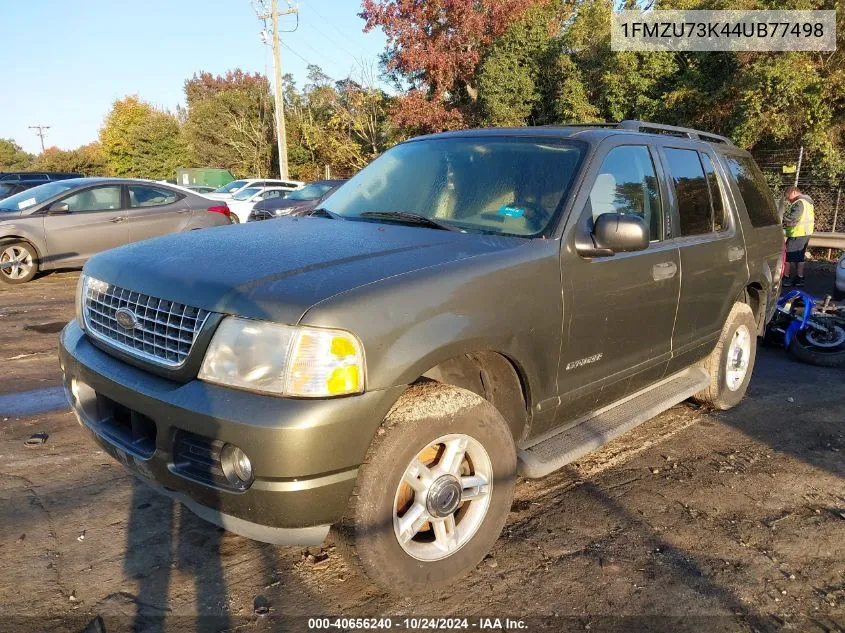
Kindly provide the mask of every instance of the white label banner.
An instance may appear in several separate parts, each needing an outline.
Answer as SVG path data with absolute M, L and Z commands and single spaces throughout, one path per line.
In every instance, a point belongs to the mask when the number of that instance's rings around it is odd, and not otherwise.
M 836 51 L 836 10 L 733 10 L 715 11 L 693 10 L 627 10 L 613 13 L 611 28 L 611 49 L 618 51 Z

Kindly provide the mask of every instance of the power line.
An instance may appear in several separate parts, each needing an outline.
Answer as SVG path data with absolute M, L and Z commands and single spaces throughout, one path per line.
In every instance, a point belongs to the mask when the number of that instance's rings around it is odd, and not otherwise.
M 45 130 L 50 129 L 51 126 L 41 125 L 33 125 L 28 128 L 37 130 L 36 134 L 40 137 L 42 154 L 45 150 L 44 138 L 45 136 Z

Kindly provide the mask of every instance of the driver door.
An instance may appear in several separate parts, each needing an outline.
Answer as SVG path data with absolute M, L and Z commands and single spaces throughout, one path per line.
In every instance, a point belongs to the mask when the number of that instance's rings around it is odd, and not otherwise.
M 51 259 L 66 262 L 70 265 L 80 264 L 96 253 L 127 243 L 131 241 L 127 220 L 127 205 L 122 185 L 101 185 L 77 191 L 51 205 L 51 209 L 62 203 L 67 204 L 67 211 L 56 214 L 48 210 L 44 220 L 44 225 L 48 254 Z
M 588 412 L 611 403 L 660 379 L 665 372 L 671 355 L 672 336 L 680 289 L 680 264 L 678 248 L 669 241 L 670 209 L 666 200 L 660 167 L 650 146 L 630 144 L 611 139 L 593 162 L 585 180 L 587 186 L 576 203 L 580 216 L 564 240 L 561 262 L 564 302 L 564 325 L 558 385 L 561 396 L 557 424 L 574 420 Z M 589 235 L 596 217 L 604 213 L 636 214 L 643 218 L 649 227 L 650 243 L 648 249 L 603 257 L 583 257 L 575 250 L 579 232 Z

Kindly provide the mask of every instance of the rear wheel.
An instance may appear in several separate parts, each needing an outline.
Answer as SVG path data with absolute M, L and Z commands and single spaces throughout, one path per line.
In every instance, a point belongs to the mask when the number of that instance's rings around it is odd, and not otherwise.
M 752 309 L 747 304 L 738 302 L 734 304 L 721 333 L 715 348 L 701 365 L 710 375 L 710 386 L 693 396 L 696 400 L 718 409 L 728 409 L 739 403 L 746 393 L 756 359 L 757 325 Z
M 25 242 L 14 242 L 0 245 L 0 280 L 9 284 L 20 284 L 30 281 L 38 271 L 37 255 L 33 247 Z
M 338 543 L 347 558 L 383 589 L 404 595 L 429 589 L 456 579 L 477 565 L 497 540 L 508 514 L 516 478 L 516 451 L 508 424 L 490 403 L 469 391 L 435 383 L 412 386 L 388 415 L 361 468 L 345 520 L 336 530 Z

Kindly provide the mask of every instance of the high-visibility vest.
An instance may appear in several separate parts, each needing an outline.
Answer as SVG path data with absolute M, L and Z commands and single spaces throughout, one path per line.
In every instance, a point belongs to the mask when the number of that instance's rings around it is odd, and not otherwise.
M 791 212 L 795 205 L 800 205 L 801 214 L 796 225 L 788 227 L 784 227 L 786 237 L 793 238 L 808 236 L 812 234 L 814 230 L 814 205 L 808 197 L 802 196 L 794 201 L 787 212 Z

